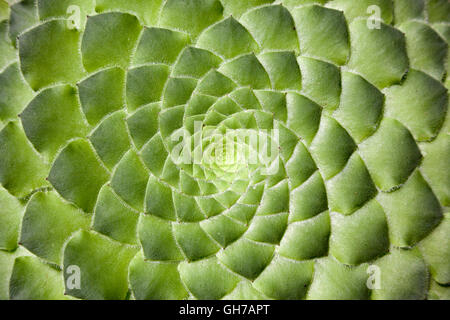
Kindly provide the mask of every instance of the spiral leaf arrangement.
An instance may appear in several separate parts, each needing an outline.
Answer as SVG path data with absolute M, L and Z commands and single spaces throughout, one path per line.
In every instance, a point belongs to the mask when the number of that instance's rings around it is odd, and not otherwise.
M 450 299 L 450 172 L 448 48 L 450 37 L 450 4 L 445 0 L 247 0 L 40 0 L 0 1 L 0 297 L 4 299 L 345 299 Z M 279 165 L 273 174 L 262 174 L 260 165 L 249 166 L 237 159 L 232 165 L 197 163 L 177 163 L 171 155 L 175 147 L 172 134 L 181 131 L 193 134 L 196 120 L 218 133 L 228 129 L 279 130 Z M 382 16 L 372 22 L 366 9 L 375 4 Z M 372 268 L 379 275 L 378 284 L 370 286 Z M 78 10 L 78 20 L 70 16 L 69 6 Z M 202 135 L 200 144 L 206 148 L 212 142 Z M 70 278 L 79 269 L 79 283 Z

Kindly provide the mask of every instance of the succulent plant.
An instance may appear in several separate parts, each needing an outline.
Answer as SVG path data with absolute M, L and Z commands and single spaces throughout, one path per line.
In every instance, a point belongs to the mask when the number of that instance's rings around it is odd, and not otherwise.
M 446 0 L 79 0 L 0 0 L 0 299 L 450 299 L 450 117 L 448 112 L 450 17 L 450 3 Z M 229 161 L 176 161 L 178 139 L 191 134 L 201 155 L 208 149 L 215 158 L 223 145 L 211 138 L 233 129 L 278 133 L 266 141 L 277 150 L 276 165 L 268 173 L 266 163 L 246 163 L 247 153 L 238 154 Z

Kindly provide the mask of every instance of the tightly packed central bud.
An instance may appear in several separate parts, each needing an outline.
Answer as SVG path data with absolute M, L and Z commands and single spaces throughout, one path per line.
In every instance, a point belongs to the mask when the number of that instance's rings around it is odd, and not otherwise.
M 213 126 L 205 126 L 202 121 L 194 121 L 194 130 L 193 134 L 184 128 L 176 131 L 171 135 L 171 141 L 176 144 L 172 146 L 171 153 L 171 157 L 176 165 L 197 165 L 198 170 L 200 170 L 210 179 L 222 179 L 231 183 L 234 179 L 243 179 L 250 180 L 253 174 L 257 171 L 263 175 L 269 175 L 276 174 L 280 164 L 279 145 L 279 134 L 278 129 L 266 130 L 239 128 L 231 129 L 224 126 L 215 127 Z M 199 174 L 199 179 L 203 176 Z

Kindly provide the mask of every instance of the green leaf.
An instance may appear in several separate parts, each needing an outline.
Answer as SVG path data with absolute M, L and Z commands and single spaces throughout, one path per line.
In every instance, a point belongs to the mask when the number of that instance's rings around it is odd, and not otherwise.
M 40 20 L 47 20 L 55 18 L 68 18 L 70 22 L 70 18 L 76 18 L 76 16 L 72 16 L 73 12 L 68 9 L 72 6 L 76 6 L 80 13 L 80 21 L 79 25 L 73 25 L 79 29 L 84 29 L 85 24 L 87 19 L 87 15 L 94 14 L 94 0 L 38 0 L 38 8 L 39 16 Z
M 160 129 L 161 137 L 165 138 L 169 137 L 173 132 L 183 126 L 183 121 L 185 110 L 184 104 L 181 106 L 177 106 L 164 110 L 159 113 Z M 183 83 L 185 79 L 181 79 L 180 83 Z M 174 97 L 171 99 L 179 99 L 179 97 Z
M 8 20 L 10 12 L 10 8 L 9 3 L 5 0 L 1 0 L 0 3 L 0 21 Z
M 276 257 L 272 263 L 267 267 L 254 283 L 254 287 L 266 295 L 275 299 L 284 300 L 297 300 L 302 299 L 305 297 L 309 285 L 312 280 L 314 263 L 311 261 L 303 262 L 299 263 L 282 257 Z
M 0 75 L 0 120 L 7 121 L 17 119 L 17 117 L 33 97 L 33 92 L 26 82 L 24 81 L 20 72 L 18 63 L 14 63 L 6 67 Z
M 261 62 L 268 74 L 272 84 L 273 89 L 278 90 L 301 90 L 302 86 L 302 77 L 294 52 L 271 52 L 269 53 L 265 53 L 259 56 Z
M 329 202 L 329 209 L 341 213 L 345 215 L 350 214 L 376 195 L 377 191 L 368 171 L 359 155 L 355 153 L 351 156 L 344 169 L 338 174 L 326 182 L 326 185 Z
M 81 111 L 77 96 L 76 88 L 66 85 L 45 89 L 35 96 L 25 109 L 20 116 L 24 130 L 29 140 L 37 150 L 50 162 L 51 162 L 61 147 L 71 139 L 78 137 L 84 137 L 88 132 L 88 126 Z
M 195 88 L 197 83 L 195 79 L 190 78 L 186 78 L 169 78 L 165 87 L 163 97 L 163 108 L 169 108 L 178 106 L 186 104 L 190 98 L 192 93 Z
M 207 257 L 216 253 L 220 248 L 218 244 L 210 239 L 197 223 L 178 223 L 173 225 L 173 232 L 177 243 L 181 249 L 184 253 L 188 261 L 193 261 L 201 259 Z
M 288 116 L 287 123 L 287 127 L 292 130 L 304 140 L 309 145 L 313 139 L 319 127 L 322 109 L 317 104 L 305 97 L 296 93 L 287 93 L 286 99 Z
M 176 220 L 175 211 L 172 192 L 171 188 L 163 183 L 153 176 L 150 176 L 148 182 L 145 200 L 145 212 L 149 214 L 157 216 L 164 219 L 171 220 Z
M 158 124 L 158 114 L 160 110 L 160 103 L 153 103 L 139 109 L 133 114 L 126 119 L 129 131 L 135 145 L 139 150 L 159 131 Z
M 267 244 L 250 241 L 243 237 L 233 243 L 225 249 L 217 254 L 218 259 L 226 266 L 236 273 L 241 275 L 250 280 L 256 279 L 272 260 L 275 247 Z
M 94 230 L 122 243 L 137 244 L 137 226 L 140 214 L 128 206 L 116 195 L 110 186 L 104 185 L 100 190 L 94 212 L 92 227 Z
M 405 23 L 400 26 L 400 30 L 404 32 L 406 36 L 406 45 L 411 67 L 427 73 L 440 81 L 445 73 L 445 62 L 447 57 L 448 45 L 444 39 L 435 31 L 430 27 L 424 23 L 415 21 L 411 21 Z
M 221 1 L 224 7 L 224 16 L 228 16 L 231 15 L 237 18 L 238 18 L 244 13 L 250 9 L 254 7 L 257 7 L 266 4 L 272 3 L 275 1 L 273 0 L 249 0 L 245 1 L 237 0 L 223 0 Z
M 87 21 L 81 44 L 81 51 L 83 59 L 83 64 L 87 71 L 91 72 L 109 66 L 116 66 L 126 68 L 130 62 L 131 56 L 141 30 L 141 26 L 138 20 L 135 16 L 124 13 L 112 12 L 94 16 L 90 16 Z
M 24 0 L 20 1 L 14 1 L 15 3 L 10 6 L 10 12 L 9 21 L 10 19 L 9 28 L 9 35 L 12 42 L 16 47 L 16 41 L 18 36 L 25 30 L 31 27 L 38 22 L 38 11 L 36 5 L 37 1 L 33 0 Z
M 200 78 L 211 69 L 214 69 L 218 67 L 222 61 L 221 59 L 209 51 L 189 46 L 183 50 L 173 67 L 172 75 L 176 77 L 187 77 Z
M 431 189 L 423 178 L 419 171 L 415 171 L 402 188 L 391 193 L 380 193 L 377 199 L 385 210 L 388 218 L 390 237 L 390 241 L 398 247 L 408 247 L 413 245 L 424 238 L 428 234 L 438 225 L 442 218 L 442 210 L 438 201 Z
M 297 188 L 291 191 L 290 200 L 290 211 L 289 222 L 301 221 L 312 217 L 328 209 L 327 196 L 323 179 L 318 171 Z
M 268 300 L 269 298 L 260 292 L 255 289 L 251 282 L 247 280 L 242 280 L 244 281 L 239 282 L 232 292 L 228 294 L 221 299 L 225 300 Z
M 91 125 L 95 125 L 105 116 L 113 112 L 122 108 L 125 104 L 124 92 L 125 80 L 125 74 L 123 70 L 119 68 L 113 67 L 114 68 L 105 69 L 91 75 L 77 84 L 78 88 L 81 105 L 84 113 L 87 119 Z
M 161 63 L 170 64 L 174 63 L 182 49 L 188 44 L 190 40 L 188 35 L 184 33 L 162 28 L 144 28 L 137 47 L 136 51 L 133 56 L 132 61 L 133 65 L 139 65 L 147 63 Z
M 374 265 L 379 268 L 380 280 L 379 284 L 380 288 L 372 291 L 371 298 L 377 300 L 419 300 L 425 298 L 429 280 L 426 266 L 416 249 L 408 251 L 394 249 L 391 253 L 374 262 Z M 401 279 L 408 279 L 408 281 L 404 281 Z
M 336 261 L 332 257 L 327 257 L 316 262 L 315 269 L 314 279 L 310 287 L 307 295 L 307 299 L 314 300 L 363 300 L 369 298 L 369 290 L 366 283 L 368 276 L 366 272 L 368 266 L 365 264 L 355 267 L 349 267 Z
M 209 28 L 202 33 L 197 41 L 197 46 L 213 52 L 227 59 L 230 59 L 240 55 L 258 51 L 259 47 L 248 31 L 236 20 L 232 17 L 226 18 L 228 19 L 223 20 Z
M 325 179 L 329 179 L 341 171 L 356 148 L 356 146 L 353 140 L 345 130 L 341 127 L 337 121 L 332 118 L 327 116 L 323 116 L 320 125 L 319 129 L 310 147 L 310 151 L 319 168 Z
M 45 178 L 47 174 L 47 167 L 29 143 L 20 125 L 16 122 L 9 122 L 0 132 L 0 153 L 2 156 L 0 159 L 0 182 L 4 188 L 8 190 L 13 195 L 23 197 L 30 193 L 33 190 L 47 185 Z
M 20 243 L 31 252 L 39 257 L 61 266 L 63 256 L 64 246 L 71 234 L 80 229 L 88 229 L 90 224 L 90 220 L 88 216 L 80 210 L 74 206 L 64 202 L 58 195 L 53 192 L 46 193 L 38 192 L 33 195 L 26 207 L 23 218 L 20 239 Z
M 442 221 L 432 233 L 419 244 L 420 250 L 426 262 L 430 267 L 431 274 L 436 281 L 441 284 L 450 284 L 450 240 L 448 236 L 450 228 L 450 215 L 447 213 Z
M 421 144 L 421 148 L 426 156 L 423 160 L 421 167 L 422 172 L 443 206 L 450 206 L 450 185 L 446 182 L 450 181 L 450 171 L 445 169 L 448 165 L 446 159 L 450 159 L 450 140 L 448 139 L 447 130 L 443 128 L 440 134 L 434 141 Z M 450 119 L 449 113 L 447 111 L 447 118 Z
M 246 234 L 247 238 L 254 241 L 267 243 L 274 244 L 278 244 L 283 236 L 285 231 L 287 227 L 288 217 L 288 213 L 281 213 L 273 215 L 265 216 L 258 216 L 254 217 L 253 221 Z
M 386 90 L 386 115 L 396 119 L 403 123 L 410 131 L 416 140 L 420 141 L 429 140 L 435 137 L 441 128 L 444 121 L 448 105 L 448 93 L 444 86 L 438 81 L 422 72 L 411 69 L 408 73 L 406 80 L 400 85 L 391 87 Z M 416 89 L 420 87 L 420 92 Z
M 430 300 L 449 300 L 450 298 L 450 288 L 445 286 L 442 286 L 435 282 L 436 281 L 431 281 L 431 283 L 429 291 L 427 298 Z
M 166 160 L 168 154 L 166 150 L 162 139 L 160 133 L 158 133 L 151 138 L 142 149 L 141 154 L 142 159 L 148 169 L 156 176 L 160 176 L 163 170 Z
M 138 155 L 134 150 L 129 150 L 123 157 L 117 165 L 111 180 L 111 185 L 114 191 L 126 202 L 138 211 L 142 212 L 144 207 L 144 200 L 148 178 L 149 175 L 144 165 Z
M 248 204 L 250 202 L 254 202 L 259 201 L 262 195 L 263 187 L 264 187 L 262 183 L 260 186 L 250 191 L 254 192 L 250 192 L 244 195 L 244 198 L 243 202 L 247 202 L 247 204 L 243 204 L 237 203 L 224 213 L 225 216 L 233 218 L 246 224 L 247 225 L 252 219 L 257 209 L 257 205 L 253 206 Z
M 92 212 L 97 198 L 97 195 L 102 185 L 108 180 L 109 176 L 107 172 L 97 159 L 91 146 L 86 140 L 76 139 L 68 144 L 57 157 L 50 171 L 48 179 L 55 188 L 65 199 L 74 203 L 86 212 Z
M 136 299 L 141 300 L 182 300 L 188 298 L 188 293 L 184 287 L 177 269 L 177 264 L 171 263 L 165 263 L 145 261 L 141 254 L 137 254 L 135 258 L 131 261 L 129 269 L 129 278 L 132 291 Z
M 235 89 L 236 85 L 232 80 L 225 76 L 221 73 L 214 70 L 210 70 L 199 82 L 196 88 L 196 91 L 201 94 L 218 97 L 225 95 Z M 198 101 L 193 102 L 192 100 L 196 98 L 202 97 L 198 95 L 193 95 L 190 102 L 189 107 L 193 108 L 192 104 Z M 204 97 L 200 98 L 205 100 L 210 99 L 210 97 Z M 208 108 L 209 106 L 204 105 Z
M 183 282 L 189 290 L 196 298 L 205 300 L 208 299 L 220 299 L 228 293 L 232 291 L 240 279 L 234 274 L 221 265 L 215 257 L 195 262 L 181 262 L 178 268 L 181 278 Z
M 89 138 L 100 158 L 107 167 L 111 170 L 117 164 L 129 148 L 131 143 L 127 129 L 125 112 L 121 111 L 117 111 L 103 120 L 96 129 L 94 129 Z
M 268 75 L 264 68 L 258 60 L 253 54 L 241 56 L 222 65 L 222 66 L 217 70 L 233 80 L 238 84 L 242 86 L 249 86 L 253 89 L 257 89 L 270 88 L 270 80 Z
M 10 280 L 9 297 L 12 300 L 66 300 L 68 299 L 64 294 L 64 285 L 62 280 L 61 272 L 55 269 L 41 261 L 35 257 L 27 256 L 16 258 Z
M 331 213 L 331 223 L 332 235 L 330 239 L 330 253 L 341 262 L 348 265 L 357 265 L 383 255 L 386 254 L 389 249 L 388 225 L 384 211 L 377 201 L 374 200 L 369 202 L 363 207 L 355 212 L 350 216 L 346 216 L 336 213 Z
M 263 110 L 270 114 L 276 119 L 280 121 L 285 122 L 287 117 L 286 98 L 286 94 L 280 92 L 269 90 L 262 90 L 260 91 L 254 91 L 254 93 L 258 99 L 261 106 Z
M 236 240 L 245 232 L 247 228 L 243 225 L 236 221 L 224 215 L 220 215 L 200 222 L 200 225 L 204 231 L 208 234 L 223 247 L 225 247 L 229 244 Z
M 183 256 L 178 245 L 177 244 L 174 235 L 174 228 L 171 222 L 160 219 L 160 218 L 149 215 L 142 215 L 138 227 L 138 231 L 140 242 L 142 246 L 144 255 L 146 259 L 156 261 L 176 261 L 183 260 Z
M 302 79 L 303 92 L 309 97 L 325 109 L 327 110 L 334 110 L 339 106 L 341 90 L 341 78 L 340 69 L 332 64 L 311 58 L 299 57 L 298 60 L 302 74 L 303 80 Z
M 261 109 L 261 107 L 254 93 L 250 88 L 244 88 L 246 87 L 242 88 L 238 88 L 234 90 L 234 91 L 230 93 L 230 97 L 234 99 L 241 107 L 241 108 L 248 109 Z
M 75 297 L 83 299 L 103 300 L 112 300 L 125 299 L 128 291 L 128 266 L 131 260 L 137 252 L 135 248 L 113 241 L 106 237 L 101 236 L 92 232 L 80 231 L 73 235 L 67 244 L 64 253 L 64 278 L 66 283 L 70 282 L 72 273 L 68 267 L 75 266 L 79 267 L 80 284 L 79 288 L 66 287 L 65 293 Z M 98 268 L 98 266 L 110 266 L 107 268 Z
M 422 156 L 410 132 L 402 125 L 398 121 L 388 118 L 384 118 L 375 134 L 359 145 L 359 152 L 367 167 L 376 185 L 384 191 L 387 191 L 405 182 L 408 177 L 420 162 Z
M 450 14 L 450 6 L 448 2 L 444 0 L 430 0 L 426 2 L 426 10 L 428 14 L 428 18 L 430 22 L 448 21 Z
M 317 169 L 315 164 L 310 154 L 302 142 L 297 143 L 292 155 L 289 159 L 286 164 L 286 169 L 287 175 L 290 181 L 290 188 L 294 189 L 299 186 L 309 178 Z
M 195 178 L 190 175 L 183 170 L 184 171 L 180 171 L 180 191 L 189 196 L 200 195 L 200 190 L 197 182 Z
M 127 107 L 129 111 L 133 111 L 144 105 L 154 102 L 160 101 L 169 73 L 168 67 L 164 65 L 152 65 L 148 66 L 144 66 L 135 68 L 128 70 L 126 87 Z
M 295 29 L 294 21 L 289 11 L 281 5 L 271 5 L 257 8 L 250 10 L 241 17 L 240 21 L 250 32 L 261 47 L 267 50 L 282 50 L 299 52 L 299 47 L 297 35 Z
M 288 227 L 280 243 L 279 254 L 292 259 L 301 260 L 305 260 L 325 256 L 328 251 L 328 244 L 330 233 L 330 217 L 328 212 L 323 213 L 310 219 L 304 221 L 291 223 Z
M 0 251 L 0 300 L 7 300 L 10 298 L 9 293 L 9 288 L 10 280 L 14 265 L 16 257 L 27 255 L 28 253 L 25 248 L 19 247 L 13 252 Z
M 339 11 L 318 5 L 313 5 L 309 6 L 305 6 L 293 9 L 292 12 L 295 22 L 296 28 L 300 43 L 300 47 L 302 54 L 318 57 L 331 61 L 339 65 L 345 64 L 350 54 L 349 42 L 349 38 L 346 19 L 343 13 Z
M 380 29 L 369 29 L 367 26 L 367 20 L 363 19 L 359 19 L 350 24 L 350 34 L 352 54 L 349 61 L 348 66 L 362 75 L 373 84 L 380 88 L 386 87 L 396 83 L 399 83 L 409 66 L 404 34 L 392 27 L 381 23 Z M 378 49 L 383 47 L 383 51 Z
M 372 134 L 377 128 L 382 112 L 384 100 L 383 94 L 375 87 L 362 77 L 356 74 L 348 72 L 342 72 L 342 92 L 340 98 L 340 104 L 338 109 L 333 113 L 333 117 L 344 127 L 356 142 L 360 142 Z
M 330 7 L 331 7 L 344 12 L 345 15 L 350 22 L 358 17 L 368 17 L 372 16 L 373 12 L 367 9 L 372 5 L 376 5 L 380 10 L 381 18 L 385 23 L 390 24 L 394 18 L 393 9 L 394 2 L 389 0 L 360 0 L 357 2 L 350 0 L 334 0 L 329 3 Z M 400 1 L 396 0 L 395 4 Z
M 96 12 L 114 11 L 125 12 L 131 12 L 139 18 L 140 18 L 143 23 L 147 25 L 156 25 L 158 18 L 158 13 L 160 9 L 163 2 L 162 0 L 142 1 L 144 0 L 96 0 L 95 3 L 96 4 L 95 8 Z
M 75 29 L 69 30 L 65 20 L 51 20 L 35 27 L 22 34 L 19 38 L 19 54 L 22 72 L 25 78 L 33 90 L 38 90 L 44 87 L 54 85 L 58 83 L 68 83 L 73 84 L 85 74 L 81 63 L 80 53 L 78 48 L 79 44 L 80 33 Z
M 398 0 L 394 2 L 394 8 L 395 24 L 400 24 L 408 20 L 416 19 L 420 19 L 420 20 L 424 18 L 424 12 L 425 2 L 422 0 Z
M 9 25 L 7 20 L 2 20 L 0 16 L 0 52 L 2 52 L 2 56 L 0 58 L 0 70 L 2 70 L 16 59 L 16 54 L 14 46 L 12 44 L 8 34 L 8 29 Z M 0 2 L 0 3 L 5 3 L 5 6 L 9 9 L 8 5 L 4 2 Z M 1 17 L 1 12 L 0 15 Z
M 193 37 L 197 37 L 200 32 L 210 25 L 219 20 L 222 16 L 223 8 L 219 0 L 167 0 L 165 3 L 160 14 L 159 24 L 163 27 L 178 29 L 188 33 Z
M 0 248 L 4 250 L 10 251 L 16 249 L 19 235 L 20 226 L 23 215 L 23 208 L 19 201 L 6 190 L 2 187 L 0 187 L 0 205 L 2 209 L 2 213 L 0 215 Z
M 261 216 L 266 215 L 284 212 L 287 212 L 288 208 L 289 198 L 289 188 L 287 179 L 283 181 L 272 187 L 265 190 L 260 204 L 257 211 L 257 215 Z

